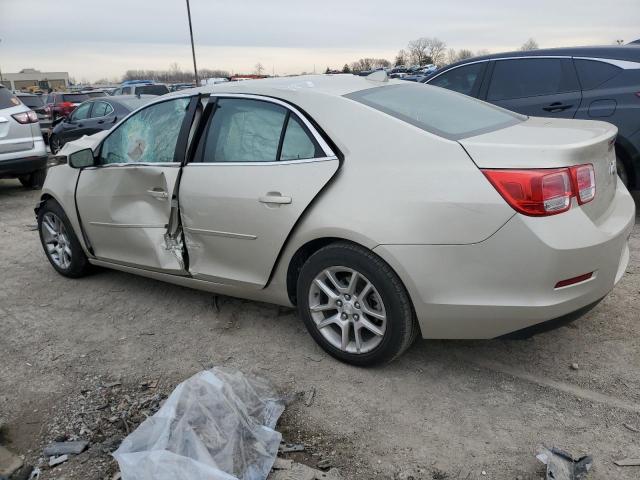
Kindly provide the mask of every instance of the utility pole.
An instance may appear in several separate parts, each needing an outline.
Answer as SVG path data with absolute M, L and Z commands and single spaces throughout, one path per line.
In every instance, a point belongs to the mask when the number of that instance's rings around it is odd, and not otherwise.
M 196 87 L 199 85 L 198 71 L 197 70 L 196 59 L 194 43 L 192 25 L 189 0 L 186 0 L 188 17 L 190 36 L 192 52 L 194 69 Z

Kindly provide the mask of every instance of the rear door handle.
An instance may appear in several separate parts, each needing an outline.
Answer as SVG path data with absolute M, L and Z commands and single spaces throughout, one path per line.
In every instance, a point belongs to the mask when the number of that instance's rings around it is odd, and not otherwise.
M 267 204 L 292 204 L 292 198 L 288 196 L 284 196 L 277 192 L 268 192 L 267 195 L 259 197 L 259 202 Z
M 151 190 L 147 190 L 147 193 L 152 196 L 158 199 L 167 199 L 168 197 L 168 192 L 160 189 L 149 189 Z
M 553 103 L 548 105 L 542 108 L 546 111 L 549 112 L 557 112 L 566 110 L 573 107 L 573 105 L 567 104 L 563 104 L 560 102 L 555 102 Z

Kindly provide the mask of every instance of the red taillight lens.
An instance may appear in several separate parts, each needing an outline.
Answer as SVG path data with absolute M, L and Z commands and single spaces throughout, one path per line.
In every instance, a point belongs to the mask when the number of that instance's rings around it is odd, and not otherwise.
M 579 205 L 590 202 L 595 196 L 596 191 L 595 180 L 595 174 L 593 166 L 589 164 L 572 167 L 571 172 Z
M 36 113 L 32 111 L 27 111 L 29 112 L 24 112 L 16 114 L 11 115 L 15 120 L 21 124 L 37 123 L 38 122 L 38 118 Z
M 569 169 L 564 169 L 496 170 L 481 170 L 484 174 L 510 206 L 520 213 L 531 216 L 544 216 L 557 214 L 569 210 L 573 194 Z

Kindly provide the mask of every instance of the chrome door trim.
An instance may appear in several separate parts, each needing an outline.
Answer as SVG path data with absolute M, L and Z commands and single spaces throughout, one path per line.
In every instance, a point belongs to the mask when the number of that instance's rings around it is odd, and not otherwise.
M 278 166 L 294 164 L 318 162 L 331 161 L 339 160 L 335 155 L 331 157 L 324 157 L 307 159 L 263 162 L 190 162 L 185 165 L 185 169 L 187 167 L 231 166 Z
M 254 235 L 220 231 L 204 229 L 193 228 L 184 226 L 184 229 L 191 233 L 198 234 L 231 238 L 250 240 L 256 240 L 258 236 Z

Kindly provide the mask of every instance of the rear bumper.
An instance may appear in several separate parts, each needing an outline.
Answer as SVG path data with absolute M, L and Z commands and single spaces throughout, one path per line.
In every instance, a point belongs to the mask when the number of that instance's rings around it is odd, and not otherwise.
M 608 294 L 623 275 L 629 260 L 628 240 L 635 221 L 635 204 L 626 189 L 619 184 L 610 208 L 595 223 L 579 208 L 573 208 L 564 214 L 552 217 L 535 218 L 516 215 L 491 237 L 480 243 L 468 245 L 381 245 L 374 250 L 392 266 L 401 277 L 411 296 L 424 338 L 471 339 L 494 338 L 570 314 L 598 301 Z M 571 286 L 555 289 L 556 282 L 594 271 L 592 279 Z
M 4 161 L 0 161 L 0 177 L 14 177 L 29 174 L 46 167 L 48 158 L 45 154 L 44 156 L 36 156 Z

